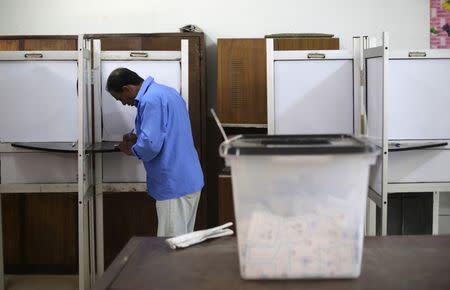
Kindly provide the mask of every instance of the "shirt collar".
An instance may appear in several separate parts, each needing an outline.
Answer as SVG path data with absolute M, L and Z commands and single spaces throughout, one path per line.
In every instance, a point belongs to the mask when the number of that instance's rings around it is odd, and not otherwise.
M 136 105 L 139 103 L 140 99 L 146 92 L 149 86 L 153 83 L 154 79 L 153 77 L 149 76 L 142 84 L 134 101 L 135 105 Z

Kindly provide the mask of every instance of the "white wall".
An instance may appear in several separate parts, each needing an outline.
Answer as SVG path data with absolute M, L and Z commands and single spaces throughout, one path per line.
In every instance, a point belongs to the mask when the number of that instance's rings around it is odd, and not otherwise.
M 0 0 L 0 35 L 66 34 L 93 33 L 134 33 L 177 32 L 178 28 L 186 24 L 195 24 L 203 29 L 207 37 L 208 55 L 208 85 L 211 97 L 215 90 L 216 68 L 216 38 L 262 37 L 266 34 L 286 32 L 317 32 L 332 33 L 341 38 L 341 48 L 351 48 L 352 35 L 368 35 L 380 38 L 382 31 L 390 31 L 391 48 L 429 48 L 429 0 L 268 0 L 229 0 L 225 1 L 201 0 L 78 0 L 74 1 L 60 0 Z

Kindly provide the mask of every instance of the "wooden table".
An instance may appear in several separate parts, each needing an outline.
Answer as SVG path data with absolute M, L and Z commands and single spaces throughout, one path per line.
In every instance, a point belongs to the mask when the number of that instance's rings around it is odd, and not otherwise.
M 450 236 L 389 236 L 387 237 L 369 237 L 365 239 L 362 272 L 360 278 L 356 279 L 332 280 L 268 280 L 248 281 L 240 279 L 236 239 L 232 237 L 221 238 L 193 246 L 186 249 L 173 251 L 167 246 L 162 238 L 150 237 L 133 237 L 94 286 L 94 290 L 111 289 L 165 289 L 169 290 L 182 289 L 202 290 L 206 289 L 223 290 L 249 289 L 285 290 L 292 289 L 331 289 L 335 290 L 366 289 L 386 290 L 391 289 L 422 289 L 427 290 L 450 289 Z

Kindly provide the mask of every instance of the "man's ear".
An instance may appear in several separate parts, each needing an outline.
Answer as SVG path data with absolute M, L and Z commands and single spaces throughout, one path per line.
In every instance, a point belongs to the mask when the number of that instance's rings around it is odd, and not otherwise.
M 122 90 L 125 95 L 130 96 L 134 98 L 137 95 L 138 91 L 137 86 L 130 84 L 122 87 Z
M 131 85 L 126 85 L 121 87 L 122 91 L 123 92 L 128 94 L 132 92 L 132 90 Z

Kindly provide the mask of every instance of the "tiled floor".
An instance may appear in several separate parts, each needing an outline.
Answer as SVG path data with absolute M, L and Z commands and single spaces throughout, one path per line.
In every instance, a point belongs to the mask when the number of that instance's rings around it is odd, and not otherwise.
M 9 290 L 77 290 L 78 284 L 78 276 L 68 275 L 28 275 L 24 276 L 12 275 L 6 275 L 6 289 Z

